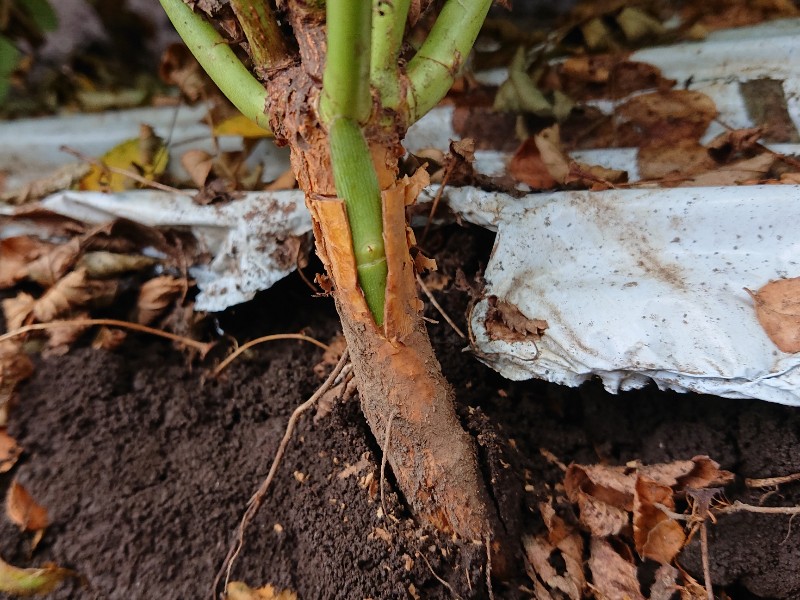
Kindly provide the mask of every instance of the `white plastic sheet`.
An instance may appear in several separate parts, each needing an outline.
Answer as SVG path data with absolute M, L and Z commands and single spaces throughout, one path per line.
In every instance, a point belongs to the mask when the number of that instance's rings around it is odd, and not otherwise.
M 744 288 L 755 290 L 774 279 L 800 276 L 800 186 L 746 186 L 717 188 L 689 188 L 541 194 L 515 199 L 467 188 L 448 191 L 449 206 L 472 222 L 497 229 L 497 240 L 485 274 L 487 285 L 484 297 L 474 308 L 470 320 L 476 355 L 509 379 L 538 378 L 574 386 L 596 375 L 610 392 L 638 388 L 653 380 L 662 389 L 708 393 L 732 398 L 754 398 L 800 406 L 800 354 L 784 354 L 770 341 L 756 319 L 753 302 Z M 492 336 L 485 325 L 491 298 L 516 308 L 524 318 L 545 320 L 548 326 L 539 340 L 533 335 L 517 341 Z

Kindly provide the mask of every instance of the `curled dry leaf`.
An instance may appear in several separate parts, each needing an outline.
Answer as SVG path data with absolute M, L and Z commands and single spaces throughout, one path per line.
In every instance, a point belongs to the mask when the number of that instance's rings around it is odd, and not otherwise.
M 0 426 L 5 426 L 7 418 L 7 408 L 17 385 L 33 373 L 33 364 L 27 354 L 23 352 L 20 345 L 13 340 L 0 341 Z
M 29 264 L 25 275 L 33 281 L 46 288 L 51 287 L 65 275 L 74 265 L 81 251 L 80 239 L 74 238 L 67 242 L 54 247 L 48 252 Z
M 42 568 L 29 568 L 25 569 L 12 566 L 0 559 L 0 591 L 14 596 L 29 596 L 48 593 L 54 590 L 60 582 L 69 577 L 76 576 L 72 571 L 52 565 L 47 565 Z
M 595 597 L 607 599 L 645 600 L 639 585 L 636 566 L 615 551 L 609 542 L 601 538 L 593 537 L 590 543 L 590 556 L 588 564 L 593 580 L 592 587 L 595 589 Z
M 800 277 L 777 280 L 769 282 L 755 293 L 747 290 L 753 299 L 758 320 L 765 332 L 776 346 L 783 352 L 790 353 L 800 352 Z
M 46 348 L 42 354 L 47 357 L 52 356 L 61 356 L 66 354 L 70 348 L 78 339 L 91 326 L 83 324 L 78 325 L 71 323 L 47 330 L 48 339 Z M 70 315 L 71 319 L 78 320 L 84 320 L 90 318 L 89 312 L 81 312 L 79 313 Z
M 137 322 L 146 325 L 151 323 L 166 311 L 172 303 L 184 293 L 187 285 L 186 281 L 169 276 L 160 276 L 147 281 L 142 285 L 137 303 Z
M 226 600 L 297 600 L 298 597 L 296 593 L 287 589 L 279 590 L 268 584 L 260 588 L 256 589 L 251 588 L 244 583 L 236 581 L 229 584 L 227 590 Z
M 22 452 L 22 448 L 17 443 L 15 439 L 8 435 L 4 428 L 0 430 L 0 473 L 6 473 L 14 466 Z
M 106 327 L 101 327 L 92 343 L 92 348 L 97 349 L 102 349 L 110 351 L 114 350 L 122 344 L 128 335 L 124 330 Z
M 552 592 L 556 592 L 555 597 L 565 596 L 571 600 L 580 600 L 586 583 L 583 574 L 582 562 L 583 546 L 582 538 L 576 534 L 563 539 L 558 546 L 554 546 L 543 536 L 526 536 L 522 539 L 525 552 L 526 571 L 532 580 Z M 554 566 L 551 559 L 554 553 L 558 555 L 563 559 L 566 567 L 562 575 Z
M 159 260 L 147 256 L 132 254 L 124 254 L 105 251 L 94 251 L 85 253 L 78 262 L 76 268 L 84 270 L 90 279 L 99 279 L 114 278 L 126 273 L 139 271 L 155 265 Z
M 686 536 L 680 523 L 672 519 L 657 505 L 661 505 L 670 510 L 675 510 L 675 505 L 672 488 L 668 486 L 659 484 L 640 476 L 636 480 L 633 515 L 633 535 L 636 549 L 643 558 L 648 558 L 663 564 L 669 564 L 685 544 Z
M 189 175 L 193 183 L 200 189 L 204 186 L 213 167 L 213 157 L 208 153 L 202 150 L 196 149 L 185 152 L 181 157 L 180 162 Z
M 6 501 L 6 513 L 9 519 L 23 531 L 36 531 L 41 530 L 47 527 L 49 523 L 47 509 L 37 504 L 27 490 L 15 480 L 11 484 L 8 491 Z
M 515 152 L 508 165 L 508 173 L 516 180 L 526 184 L 535 190 L 553 189 L 556 185 L 556 181 L 550 173 L 537 147 L 535 140 L 532 136 L 524 141 Z
M 2 301 L 2 307 L 7 327 L 10 332 L 24 325 L 29 318 L 36 302 L 35 298 L 29 294 L 20 291 L 14 298 L 7 298 Z
M 12 286 L 27 275 L 29 264 L 48 252 L 51 246 L 35 238 L 28 236 L 18 236 L 4 239 L 0 241 L 0 290 Z
M 76 309 L 91 306 L 108 306 L 115 299 L 118 286 L 117 281 L 100 281 L 87 279 L 85 270 L 80 269 L 69 273 L 60 280 L 35 302 L 32 311 L 33 316 L 38 322 L 45 323 L 67 314 Z

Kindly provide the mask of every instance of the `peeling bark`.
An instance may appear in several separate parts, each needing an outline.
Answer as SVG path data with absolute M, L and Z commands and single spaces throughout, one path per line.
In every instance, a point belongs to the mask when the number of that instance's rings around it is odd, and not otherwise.
M 365 127 L 382 191 L 384 230 L 388 269 L 387 290 L 384 326 L 376 326 L 359 286 L 344 202 L 336 197 L 326 134 L 315 111 L 320 92 L 321 73 L 320 26 L 305 13 L 293 12 L 290 19 L 303 56 L 302 63 L 272 74 L 269 81 L 271 124 L 277 140 L 290 146 L 293 168 L 313 218 L 317 250 L 335 287 L 333 293 L 354 367 L 362 408 L 376 440 L 384 440 L 390 419 L 392 423 L 387 456 L 400 489 L 416 515 L 442 531 L 455 534 L 464 539 L 483 542 L 497 530 L 498 517 L 478 467 L 474 440 L 463 430 L 455 411 L 453 391 L 441 372 L 421 316 L 422 301 L 418 300 L 409 245 L 414 236 L 406 224 L 405 209 L 428 180 L 424 173 L 397 182 L 397 162 L 403 151 L 400 142 L 402 123 L 393 129 L 373 124 Z M 504 567 L 499 542 L 493 542 L 494 573 L 501 573 Z M 305 40 L 317 44 L 304 52 Z

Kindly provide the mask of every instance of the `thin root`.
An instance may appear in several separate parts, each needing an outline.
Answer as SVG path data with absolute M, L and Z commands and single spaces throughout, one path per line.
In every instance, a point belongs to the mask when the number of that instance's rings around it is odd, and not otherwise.
M 246 343 L 238 348 L 221 362 L 212 372 L 212 376 L 216 377 L 232 362 L 242 353 L 256 345 L 267 342 L 281 340 L 286 340 L 291 339 L 309 342 L 325 350 L 330 350 L 329 346 L 309 336 L 302 334 L 274 334 L 257 338 Z
M 442 578 L 435 572 L 430 563 L 426 557 L 423 552 L 418 552 L 419 556 L 423 559 L 434 578 L 441 583 L 444 587 L 448 589 L 453 596 L 456 600 L 461 600 L 461 598 L 455 591 L 449 583 Z
M 495 600 L 493 589 L 491 577 L 492 568 L 491 553 L 491 538 L 489 532 L 486 535 L 485 543 L 487 555 L 486 576 L 486 582 L 488 594 L 490 600 Z
M 419 274 L 416 274 L 417 281 L 420 287 L 432 304 L 442 316 L 445 320 L 461 338 L 466 338 L 466 336 L 458 326 L 454 322 L 444 310 L 442 306 L 438 303 L 423 281 Z
M 310 398 L 296 408 L 289 418 L 284 435 L 276 451 L 270 470 L 258 489 L 248 502 L 247 508 L 237 529 L 236 541 L 231 547 L 214 581 L 212 591 L 212 599 L 215 599 L 220 580 L 224 577 L 224 591 L 226 595 L 233 565 L 243 546 L 246 528 L 259 510 L 274 479 L 299 417 L 306 411 L 314 406 L 321 396 L 333 385 L 340 373 L 347 363 L 349 351 L 346 349 L 336 365 L 325 381 Z
M 380 475 L 380 488 L 381 504 L 384 516 L 384 518 L 388 518 L 388 514 L 385 501 L 385 470 L 387 462 L 390 439 L 391 428 L 397 411 L 393 410 L 389 417 L 386 427 L 382 452 Z
M 0 335 L 0 342 L 31 332 L 66 327 L 89 326 L 99 325 L 115 327 L 137 331 L 172 340 L 178 343 L 198 350 L 203 358 L 217 342 L 202 342 L 136 323 L 112 319 L 74 319 L 72 320 L 63 320 L 32 324 L 26 325 Z
M 758 488 L 775 487 L 784 484 L 800 480 L 800 473 L 795 473 L 790 475 L 767 478 L 749 478 L 745 479 L 746 486 L 752 488 Z

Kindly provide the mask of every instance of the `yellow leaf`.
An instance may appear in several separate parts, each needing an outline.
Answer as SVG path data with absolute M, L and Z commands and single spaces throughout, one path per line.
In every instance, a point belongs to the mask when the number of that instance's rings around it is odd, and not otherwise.
M 298 596 L 295 592 L 288 590 L 276 590 L 273 586 L 269 584 L 257 589 L 251 588 L 242 582 L 231 582 L 228 587 L 226 600 L 297 600 Z
M 24 569 L 12 566 L 0 559 L 0 591 L 20 596 L 29 596 L 37 594 L 45 594 L 51 592 L 62 580 L 75 574 L 71 571 L 52 565 L 47 565 L 42 568 L 34 568 Z
M 110 171 L 110 168 L 126 171 L 137 174 L 149 180 L 153 180 L 165 171 L 168 160 L 168 154 L 162 140 L 157 136 L 149 126 L 142 125 L 139 137 L 128 140 L 119 144 L 107 152 L 100 160 L 106 168 L 94 164 L 88 175 L 81 180 L 79 188 L 85 190 L 117 192 L 134 188 L 138 185 L 135 180 L 122 173 Z
M 241 114 L 236 114 L 225 119 L 214 126 L 213 131 L 214 135 L 219 136 L 240 136 L 246 138 L 269 138 L 273 137 L 272 132 L 259 126 L 254 122 Z

